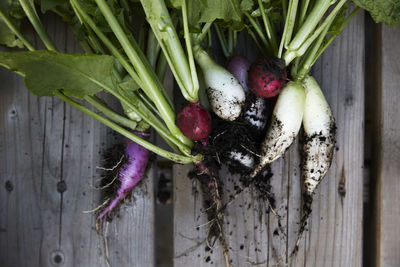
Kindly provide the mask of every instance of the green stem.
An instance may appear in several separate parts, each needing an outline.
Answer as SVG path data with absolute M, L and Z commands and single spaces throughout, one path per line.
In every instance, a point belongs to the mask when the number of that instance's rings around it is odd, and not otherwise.
M 154 105 L 154 103 L 149 100 L 147 96 L 140 90 L 138 90 L 137 93 L 138 97 L 142 100 L 140 101 L 147 106 L 149 110 L 157 116 L 161 116 L 160 115 L 158 111 Z
M 236 48 L 237 44 L 237 32 L 235 29 L 233 32 L 233 47 Z
M 164 0 L 141 0 L 141 3 L 146 15 L 147 20 L 151 27 L 166 57 L 172 72 L 182 93 L 186 100 L 193 102 L 198 101 L 198 86 L 196 87 L 193 81 L 192 73 L 190 67 L 187 57 L 183 49 L 167 8 L 165 4 Z M 153 9 L 154 5 L 158 6 L 159 10 L 155 13 Z M 106 0 L 96 0 L 96 2 L 103 2 Z
M 154 114 L 158 114 L 158 112 L 144 94 L 139 90 L 135 92 L 125 92 L 120 89 L 120 93 L 131 103 L 135 103 L 136 110 L 132 109 L 122 101 L 121 104 L 123 108 L 125 113 L 131 120 L 135 120 L 135 117 L 139 117 L 141 119 L 149 125 L 153 127 L 157 132 L 166 142 L 174 151 L 178 152 L 183 151 L 188 151 L 189 154 L 190 149 L 178 140 L 172 136 L 166 127 Z
M 136 122 L 131 120 L 124 117 L 112 110 L 96 96 L 87 96 L 83 98 L 90 104 L 109 118 L 114 121 L 125 127 L 135 130 L 137 125 L 137 123 Z
M 119 60 L 126 70 L 151 99 L 155 104 L 172 135 L 178 139 L 182 143 L 189 147 L 193 145 L 192 141 L 185 137 L 175 124 L 175 114 L 170 105 L 167 101 L 162 92 L 163 87 L 147 60 L 144 61 L 145 56 L 141 54 L 141 51 L 136 43 L 132 39 L 132 44 L 129 40 L 118 23 L 107 4 L 102 0 L 96 0 L 101 11 L 109 24 L 124 50 L 136 69 L 134 71 L 132 67 L 109 40 L 101 31 L 84 11 L 80 7 L 76 0 L 71 0 L 79 10 L 80 14 L 84 17 L 86 22 L 95 32 L 115 57 Z M 182 153 L 188 153 L 185 149 Z M 140 79 L 138 75 L 140 72 Z
M 196 36 L 195 39 L 194 45 L 200 44 L 207 35 L 213 23 L 211 22 L 207 22 L 209 23 L 205 23 L 202 29 L 201 33 Z
M 155 153 L 163 157 L 178 163 L 182 164 L 186 164 L 194 162 L 198 162 L 202 160 L 202 155 L 190 156 L 184 156 L 173 153 L 160 148 L 147 141 L 142 139 L 125 129 L 121 127 L 117 124 L 101 116 L 95 112 L 66 96 L 59 91 L 55 91 L 53 94 L 62 100 L 95 119 L 99 121 L 103 124 L 123 135 L 128 138 L 134 142 Z
M 258 2 L 264 25 L 267 36 L 271 44 L 273 55 L 277 56 L 278 50 L 276 36 L 275 30 L 268 17 L 265 11 L 264 6 L 262 2 L 262 0 L 258 0 Z
M 146 107 L 143 105 L 139 110 L 131 104 L 132 99 L 129 100 L 117 93 L 113 90 L 109 88 L 104 88 L 120 100 L 122 105 L 128 107 L 140 116 L 149 124 L 164 138 L 171 139 L 174 144 L 180 148 L 183 153 L 188 154 L 190 153 L 190 144 L 187 144 L 181 141 L 181 139 L 176 139 L 174 134 L 167 131 L 169 130 L 163 129 L 162 123 L 154 116 L 149 117 L 145 114 L 151 114 L 150 111 L 143 112 L 139 111 Z M 93 30 L 111 52 L 119 61 L 125 69 L 138 84 L 143 89 L 142 80 L 138 76 L 136 72 L 128 62 L 125 58 L 111 42 L 101 31 L 95 24 L 91 18 L 84 12 L 76 1 L 77 0 L 72 0 L 73 4 L 74 4 L 76 9 L 80 14 L 82 18 Z
M 34 8 L 33 4 L 30 3 L 29 0 L 19 0 L 19 2 L 29 20 L 40 38 L 43 42 L 47 49 L 53 51 L 57 51 L 56 47 L 46 31 L 43 26 Z
M 260 53 L 265 57 L 267 56 L 266 51 L 265 53 L 265 49 L 263 49 L 257 38 L 257 37 L 253 31 L 252 31 L 250 27 L 246 25 L 246 30 L 247 28 L 248 33 L 251 37 L 256 45 Z
M 156 73 L 160 80 L 163 81 L 166 73 L 167 67 L 168 66 L 166 58 L 164 54 L 163 53 L 159 53 L 161 54 L 159 55 L 156 67 Z
M 228 48 L 226 43 L 226 39 L 218 25 L 215 25 L 215 29 L 222 49 L 222 51 L 225 57 L 227 58 L 229 57 L 229 53 Z
M 286 20 L 287 16 L 287 0 L 282 0 L 282 11 L 283 19 Z
M 31 42 L 27 39 L 24 36 L 15 26 L 4 13 L 0 9 L 0 17 L 11 31 L 13 32 L 24 45 L 27 49 L 31 51 L 35 50 L 35 49 Z
M 156 37 L 152 31 L 149 31 L 148 33 L 147 44 L 146 55 L 149 61 L 150 65 L 154 68 L 156 65 L 157 58 L 160 51 L 160 46 L 157 41 Z
M 320 56 L 332 42 L 342 31 L 345 27 L 352 19 L 357 13 L 361 8 L 360 7 L 356 7 L 346 19 L 343 23 L 341 27 L 337 33 L 331 35 L 329 38 L 319 50 L 314 59 L 314 60 L 311 65 L 312 66 Z
M 191 36 L 189 30 L 189 26 L 187 10 L 186 0 L 182 0 L 182 15 L 184 31 L 184 36 L 189 62 L 189 66 L 191 73 L 193 88 L 192 87 L 193 92 L 190 92 L 191 95 L 195 94 L 198 95 L 199 87 L 199 82 L 196 69 L 193 53 L 191 40 Z
M 121 64 L 138 85 L 141 87 L 143 86 L 143 82 L 139 77 L 137 73 L 132 66 L 122 54 L 120 53 L 118 48 L 116 48 L 106 35 L 99 29 L 95 23 L 91 18 L 81 7 L 77 0 L 70 0 L 73 7 L 78 16 L 80 16 L 83 22 L 89 26 L 100 39 L 108 49 L 111 53 Z
M 174 135 L 170 133 L 156 117 L 152 115 L 152 114 L 145 105 L 141 105 L 139 108 L 132 104 L 133 101 L 138 99 L 136 96 L 133 100 L 131 96 L 128 99 L 127 95 L 123 95 L 119 93 L 105 85 L 101 85 L 105 90 L 113 95 L 123 104 L 128 108 L 135 112 L 140 117 L 157 131 L 161 136 L 166 138 L 180 148 L 181 151 L 186 155 L 190 155 L 191 146 L 190 147 L 183 143 Z M 140 106 L 141 103 L 142 102 L 136 101 Z
M 289 0 L 290 2 L 289 3 L 288 12 L 286 17 L 284 29 L 281 40 L 278 53 L 278 58 L 282 58 L 283 49 L 290 41 L 292 36 L 293 30 L 295 24 L 297 11 L 298 0 Z
M 303 64 L 301 68 L 297 73 L 296 75 L 296 79 L 301 79 L 308 73 L 311 68 L 312 64 L 314 61 L 315 57 L 318 52 L 323 41 L 333 21 L 333 20 L 325 26 L 325 27 L 316 41 L 313 45 L 310 51 L 305 59 Z
M 233 31 L 229 26 L 228 31 L 228 47 L 229 55 L 230 57 L 233 53 L 234 46 L 233 45 Z
M 313 33 L 310 37 L 308 37 L 305 41 L 299 48 L 295 49 L 291 49 L 289 45 L 289 48 L 285 53 L 283 57 L 287 65 L 292 61 L 295 57 L 302 56 L 313 43 L 320 35 L 322 32 L 327 26 L 327 25 L 332 23 L 335 18 L 335 17 L 347 0 L 340 0 L 339 2 L 331 12 L 326 18 L 324 22 L 320 25 L 318 27 Z
M 248 19 L 250 23 L 254 28 L 261 40 L 265 46 L 266 49 L 270 55 L 272 55 L 274 54 L 272 48 L 268 42 L 267 39 L 263 33 L 261 28 L 257 21 L 252 17 L 251 16 L 248 12 L 244 12 L 245 15 Z
M 308 8 L 310 1 L 311 0 L 304 0 L 302 1 L 301 2 L 301 7 L 298 21 L 298 25 L 301 26 L 303 23 L 307 13 Z
M 127 0 L 121 0 L 120 3 L 121 1 L 121 6 L 126 13 L 127 14 L 132 14 L 132 11 L 129 4 Z M 132 16 L 127 16 L 129 24 L 130 25 L 132 25 L 133 21 L 132 20 Z
M 148 33 L 149 32 L 148 25 L 146 22 L 143 22 L 141 26 L 141 28 L 139 32 L 138 41 L 139 48 L 143 51 L 145 51 L 147 46 L 146 45 L 146 36 Z
M 289 40 L 285 41 L 285 45 L 288 50 L 292 50 L 294 51 L 299 49 L 300 47 L 306 40 L 314 30 L 331 4 L 331 0 L 317 0 L 312 10 L 305 21 L 301 26 L 293 39 L 294 40 Z
M 294 59 L 294 63 L 293 63 L 290 71 L 292 79 L 294 77 L 296 77 L 298 70 L 298 69 L 300 62 L 301 57 L 298 57 Z

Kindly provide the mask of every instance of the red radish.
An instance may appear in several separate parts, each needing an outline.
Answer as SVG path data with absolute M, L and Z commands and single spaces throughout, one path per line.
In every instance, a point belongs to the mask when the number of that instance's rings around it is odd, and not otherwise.
M 121 167 L 119 171 L 118 178 L 120 184 L 117 190 L 116 195 L 101 212 L 98 217 L 99 220 L 101 220 L 117 206 L 132 190 L 142 179 L 146 169 L 148 161 L 149 155 L 149 151 L 143 147 L 127 139 L 126 138 L 125 145 L 125 149 L 124 154 L 127 160 Z M 144 132 L 136 132 L 135 134 L 140 137 L 144 139 L 148 139 L 149 134 Z
M 242 86 L 245 92 L 248 92 L 247 79 L 248 75 L 248 71 L 251 65 L 248 59 L 245 57 L 238 55 L 236 55 L 229 58 L 226 64 L 226 69 L 236 77 Z
M 176 121 L 179 128 L 185 136 L 192 140 L 196 141 L 204 139 L 208 137 L 211 131 L 211 117 L 207 110 L 198 102 L 193 102 L 183 107 L 179 113 L 178 113 Z
M 263 58 L 253 62 L 249 70 L 248 77 L 248 84 L 249 88 L 256 96 L 266 98 L 270 98 L 276 96 L 281 90 L 285 84 L 286 78 L 286 74 L 285 63 L 282 59 L 274 58 L 271 59 Z

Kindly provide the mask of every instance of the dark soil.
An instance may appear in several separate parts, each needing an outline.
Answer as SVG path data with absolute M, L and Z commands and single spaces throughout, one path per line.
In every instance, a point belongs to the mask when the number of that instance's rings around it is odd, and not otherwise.
M 218 238 L 223 246 L 225 243 L 224 235 L 221 231 L 223 223 L 223 216 L 222 203 L 223 193 L 222 187 L 223 185 L 218 173 L 219 165 L 215 157 L 216 153 L 212 146 L 205 146 L 199 142 L 198 142 L 192 150 L 194 154 L 198 153 L 202 153 L 203 157 L 203 161 L 201 163 L 194 165 L 197 167 L 189 173 L 189 178 L 196 179 L 200 182 L 204 201 L 204 209 L 207 210 L 207 215 L 208 221 L 212 221 L 214 223 L 210 223 L 210 227 L 207 238 L 209 244 L 213 245 Z

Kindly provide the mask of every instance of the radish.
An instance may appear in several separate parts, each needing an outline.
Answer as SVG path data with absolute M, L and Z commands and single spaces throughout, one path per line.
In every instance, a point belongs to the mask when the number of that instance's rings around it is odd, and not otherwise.
M 197 62 L 202 70 L 207 91 L 208 98 L 213 111 L 216 115 L 225 120 L 232 121 L 239 117 L 245 100 L 245 94 L 243 89 L 239 82 L 229 71 L 215 63 L 207 53 L 198 46 L 194 47 L 194 54 Z
M 219 159 L 226 165 L 231 173 L 237 173 L 243 175 L 248 175 L 255 165 L 255 155 L 257 155 L 259 144 L 259 140 L 267 122 L 267 106 L 266 99 L 257 97 L 248 91 L 246 83 L 248 70 L 250 66 L 250 62 L 244 56 L 234 56 L 229 58 L 226 65 L 228 70 L 241 82 L 246 91 L 246 100 L 243 107 L 241 116 L 233 123 L 222 121 L 216 121 L 216 129 L 213 134 L 213 146 L 216 147 Z
M 326 174 L 331 164 L 336 140 L 335 133 L 336 130 L 335 121 L 330 108 L 318 84 L 313 77 L 307 75 L 302 81 L 306 93 L 304 114 L 303 119 L 303 126 L 305 134 L 305 140 L 303 148 L 302 175 L 304 181 L 306 193 L 311 196 L 317 186 Z
M 302 120 L 305 101 L 305 94 L 303 86 L 298 82 L 288 82 L 281 92 L 276 103 L 273 111 L 272 120 L 261 147 L 262 153 L 258 164 L 250 175 L 253 178 L 267 165 L 283 155 L 287 148 L 291 145 L 297 134 L 300 128 Z
M 115 197 L 111 199 L 107 205 L 100 213 L 98 216 L 98 220 L 100 221 L 116 207 L 132 190 L 142 179 L 146 169 L 148 161 L 149 155 L 149 151 L 143 147 L 134 142 L 130 140 L 126 139 L 124 145 L 125 147 L 124 151 L 124 155 L 126 158 L 126 162 L 120 167 L 117 180 L 119 184 Z M 144 132 L 135 132 L 135 134 L 141 138 L 145 139 L 149 139 L 149 134 Z
M 247 79 L 248 75 L 248 71 L 251 65 L 249 61 L 246 57 L 238 55 L 236 55 L 229 58 L 226 64 L 226 69 L 237 78 L 245 92 L 248 92 Z
M 253 127 L 256 135 L 262 134 L 267 123 L 268 117 L 269 106 L 266 99 L 257 97 L 249 94 L 246 99 L 245 108 L 243 112 L 243 120 L 245 121 Z
M 303 198 L 303 214 L 301 220 L 296 245 L 293 252 L 296 253 L 302 234 L 304 231 L 311 213 L 311 207 L 313 199 L 313 193 L 318 185 L 326 174 L 331 164 L 336 140 L 335 134 L 336 130 L 335 120 L 328 104 L 318 84 L 313 77 L 306 75 L 302 80 L 306 95 L 303 119 L 303 125 L 305 136 L 305 140 L 303 146 L 301 173 L 305 188 L 305 192 Z
M 269 59 L 263 58 L 252 63 L 252 64 L 249 70 L 248 79 L 248 84 L 249 88 L 256 96 L 266 98 L 270 98 L 276 96 L 280 92 L 282 88 L 285 84 L 286 78 L 286 72 L 285 63 L 282 59 L 274 58 Z
M 198 102 L 192 102 L 183 107 L 178 114 L 176 120 L 179 128 L 185 136 L 192 140 L 196 141 L 207 138 L 211 131 L 211 117 L 207 110 Z
M 242 56 L 237 55 L 229 58 L 226 65 L 228 70 L 238 79 L 247 95 L 246 98 L 246 102 L 242 111 L 243 115 L 243 120 L 255 127 L 255 131 L 262 131 L 266 124 L 267 120 L 265 113 L 267 107 L 266 103 L 264 99 L 260 98 L 253 97 L 249 91 L 247 84 L 248 76 L 249 69 L 251 65 L 247 58 Z M 233 155 L 234 157 L 237 155 Z

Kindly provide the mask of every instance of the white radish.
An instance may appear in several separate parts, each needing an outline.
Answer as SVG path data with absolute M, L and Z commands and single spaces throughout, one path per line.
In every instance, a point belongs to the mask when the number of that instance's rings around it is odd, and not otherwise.
M 258 98 L 258 97 L 251 103 L 250 107 L 244 110 L 244 120 L 248 122 L 258 130 L 262 131 L 266 125 L 267 122 L 267 118 L 265 114 L 264 115 L 265 110 L 267 107 L 265 98 Z
M 261 149 L 262 150 L 259 162 L 249 177 L 254 177 L 268 164 L 282 156 L 286 150 L 292 143 L 297 135 L 301 126 L 303 115 L 305 100 L 305 94 L 303 86 L 298 82 L 288 82 L 280 93 L 274 108 L 271 123 L 268 129 L 264 140 Z
M 203 73 L 208 98 L 213 111 L 216 115 L 225 120 L 232 121 L 239 117 L 245 100 L 245 93 L 240 83 L 231 73 L 221 66 L 214 62 L 208 54 L 197 45 L 194 49 L 195 58 Z
M 331 164 L 336 140 L 335 135 L 336 130 L 335 121 L 330 108 L 318 84 L 313 77 L 307 75 L 302 81 L 306 94 L 305 106 L 303 120 L 303 126 L 305 134 L 305 141 L 303 147 L 302 172 L 302 176 L 307 194 L 311 195 L 317 186 L 326 174 Z

